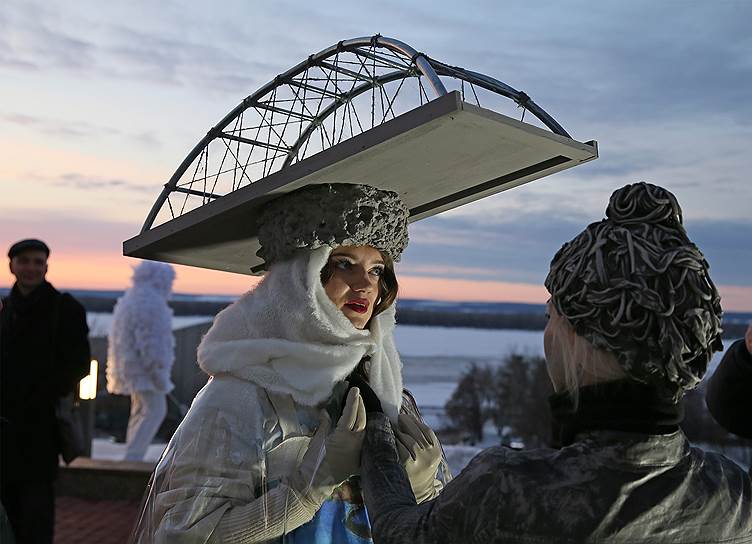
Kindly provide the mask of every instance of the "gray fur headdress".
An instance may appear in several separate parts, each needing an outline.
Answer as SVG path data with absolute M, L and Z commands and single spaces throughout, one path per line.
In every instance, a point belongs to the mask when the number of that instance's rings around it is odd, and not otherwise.
M 683 391 L 695 387 L 703 377 L 713 352 L 722 349 L 720 297 L 708 273 L 708 264 L 699 249 L 690 241 L 682 224 L 681 208 L 673 194 L 664 188 L 646 183 L 637 183 L 618 189 L 612 194 L 606 213 L 607 218 L 592 224 L 560 249 L 554 257 L 545 283 L 555 308 L 574 328 L 576 332 L 597 347 L 613 354 L 629 377 L 637 381 L 655 386 L 676 400 Z
M 398 262 L 408 242 L 407 228 L 409 211 L 396 192 L 380 190 L 367 185 L 339 183 L 312 185 L 289 193 L 269 203 L 260 214 L 258 237 L 261 247 L 257 253 L 267 264 L 289 258 L 301 249 L 314 249 L 327 245 L 331 247 L 370 245 Z

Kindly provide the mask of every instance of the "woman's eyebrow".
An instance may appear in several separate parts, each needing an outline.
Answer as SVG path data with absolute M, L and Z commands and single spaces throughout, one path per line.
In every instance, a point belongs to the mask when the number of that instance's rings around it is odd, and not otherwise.
M 356 257 L 349 253 L 345 252 L 335 253 L 337 254 L 334 253 L 330 256 L 334 258 L 339 257 L 347 257 L 351 259 L 356 260 Z
M 355 261 L 359 261 L 359 259 L 354 255 L 345 251 L 342 252 L 330 255 L 334 258 L 339 257 L 346 257 L 351 259 Z M 368 262 L 373 265 L 376 264 L 381 265 L 385 265 L 384 259 L 380 258 Z

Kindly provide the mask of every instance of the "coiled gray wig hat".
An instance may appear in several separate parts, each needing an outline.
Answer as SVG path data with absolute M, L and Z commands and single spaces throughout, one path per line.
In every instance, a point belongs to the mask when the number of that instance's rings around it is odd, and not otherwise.
M 311 185 L 289 193 L 269 203 L 259 216 L 258 237 L 261 247 L 256 254 L 265 261 L 267 266 L 273 262 L 288 259 L 301 249 L 314 249 L 324 246 L 372 246 L 398 262 L 408 242 L 407 228 L 409 211 L 396 192 L 380 190 L 368 185 L 338 183 Z
M 713 352 L 722 349 L 720 297 L 709 275 L 708 264 L 700 250 L 690 241 L 682 223 L 681 209 L 674 195 L 664 188 L 646 182 L 623 186 L 612 194 L 606 213 L 607 218 L 592 224 L 558 251 L 554 257 L 545 283 L 555 308 L 574 328 L 576 333 L 585 338 L 595 346 L 613 354 L 630 379 L 654 386 L 676 400 L 688 389 L 695 387 L 703 377 Z

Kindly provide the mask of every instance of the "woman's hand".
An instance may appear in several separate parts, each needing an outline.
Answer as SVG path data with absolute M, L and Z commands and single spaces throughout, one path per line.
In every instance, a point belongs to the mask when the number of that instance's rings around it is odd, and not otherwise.
M 284 540 L 279 538 L 311 520 L 324 502 L 332 493 L 335 487 L 359 470 L 360 453 L 366 421 L 365 410 L 357 388 L 353 388 L 348 395 L 344 410 L 333 432 L 331 432 L 331 421 L 326 411 L 322 411 L 321 422 L 297 468 L 283 484 L 272 488 L 259 497 L 244 505 L 234 505 L 225 512 L 208 542 L 229 543 L 255 543 Z M 166 542 L 183 541 L 184 531 L 168 535 Z
M 351 476 L 359 473 L 361 448 L 365 434 L 366 417 L 365 408 L 358 388 L 351 388 L 348 394 L 343 411 L 333 432 L 330 433 L 331 421 L 327 413 L 322 411 L 320 425 L 312 438 L 302 459 L 297 472 L 291 479 L 291 487 L 306 495 L 318 495 L 317 500 L 323 500 L 321 495 L 328 495 L 335 486 L 346 480 Z M 314 494 L 311 492 L 321 488 L 325 490 Z
M 437 472 L 442 456 L 440 443 L 434 432 L 425 424 L 409 414 L 399 414 L 398 428 L 393 429 L 399 454 L 400 463 L 405 467 L 408 476 L 416 499 L 419 503 L 434 496 L 434 484 Z

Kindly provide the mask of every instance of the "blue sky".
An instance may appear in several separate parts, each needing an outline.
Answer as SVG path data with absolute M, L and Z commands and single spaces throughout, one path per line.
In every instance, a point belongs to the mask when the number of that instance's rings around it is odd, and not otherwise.
M 578 140 L 599 140 L 599 160 L 416 224 L 400 272 L 408 276 L 541 285 L 555 249 L 589 223 L 602 217 L 610 192 L 628 182 L 647 181 L 666 186 L 680 198 L 688 231 L 710 261 L 714 279 L 752 310 L 752 160 L 749 149 L 752 143 L 752 3 L 742 1 L 588 2 L 384 2 L 363 4 L 324 2 L 42 2 L 9 0 L 0 13 L 0 165 L 2 245 L 31 233 L 52 238 L 59 254 L 97 261 L 113 283 L 126 281 L 129 261 L 118 256 L 122 240 L 136 233 L 159 190 L 194 143 L 246 95 L 308 55 L 344 39 L 378 33 L 399 39 L 436 59 L 488 74 L 528 93 Z M 221 291 L 230 280 L 203 280 L 207 292 Z

